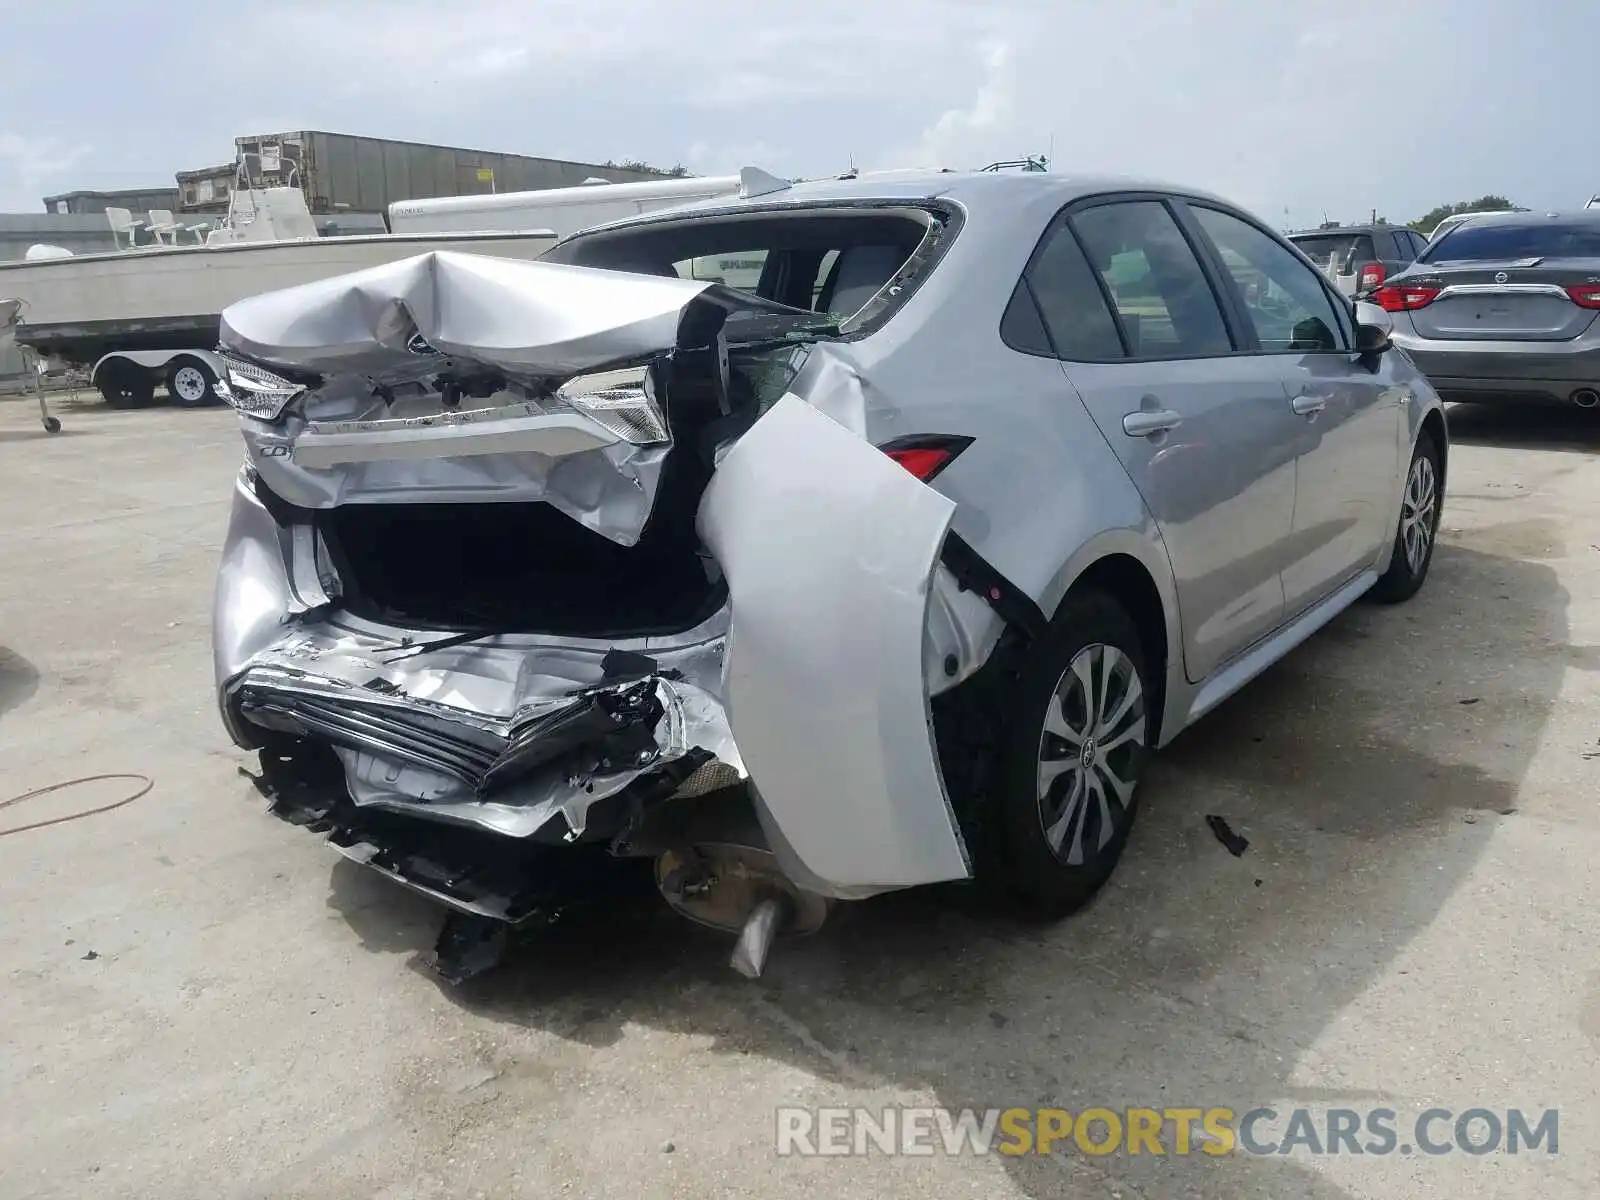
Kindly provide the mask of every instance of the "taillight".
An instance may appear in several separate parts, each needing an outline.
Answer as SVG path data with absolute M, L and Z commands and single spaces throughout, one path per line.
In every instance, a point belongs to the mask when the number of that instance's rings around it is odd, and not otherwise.
M 973 438 L 953 435 L 910 435 L 895 439 L 879 447 L 886 454 L 922 482 L 928 483 L 941 472 L 972 443 Z
M 1437 297 L 1441 289 L 1437 287 L 1412 286 L 1402 284 L 1379 287 L 1371 299 L 1387 312 L 1400 312 L 1411 311 L 1425 307 Z
M 1373 262 L 1363 266 L 1359 279 L 1358 287 L 1361 292 L 1369 291 L 1378 287 L 1383 283 L 1387 275 L 1386 268 L 1380 263 Z
M 1600 309 L 1600 283 L 1589 283 L 1569 287 L 1565 289 L 1570 298 L 1579 306 L 1588 309 Z

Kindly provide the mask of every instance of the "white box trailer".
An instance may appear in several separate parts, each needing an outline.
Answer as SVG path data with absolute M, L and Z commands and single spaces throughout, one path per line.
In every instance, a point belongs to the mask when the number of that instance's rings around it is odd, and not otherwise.
M 774 178 L 748 167 L 736 175 L 625 183 L 613 183 L 600 179 L 579 186 L 530 191 L 398 201 L 389 206 L 389 225 L 394 234 L 509 231 L 548 229 L 561 236 L 637 214 L 713 198 L 752 194 L 745 185 L 759 176 L 758 185 Z M 759 185 L 756 194 L 768 188 Z

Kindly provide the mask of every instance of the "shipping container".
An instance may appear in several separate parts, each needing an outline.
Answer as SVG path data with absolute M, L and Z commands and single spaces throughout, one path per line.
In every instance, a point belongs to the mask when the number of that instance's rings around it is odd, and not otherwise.
M 83 190 L 43 197 L 45 212 L 55 215 L 81 215 L 105 213 L 108 207 L 121 207 L 140 214 L 153 209 L 173 210 L 177 207 L 178 190 L 170 187 L 157 187 L 101 191 Z
M 237 153 L 245 159 L 258 186 L 300 185 L 314 214 L 342 211 L 385 213 L 393 202 L 431 197 L 477 195 L 580 185 L 592 177 L 621 183 L 663 179 L 662 174 L 591 164 L 314 131 L 302 131 L 236 137 Z

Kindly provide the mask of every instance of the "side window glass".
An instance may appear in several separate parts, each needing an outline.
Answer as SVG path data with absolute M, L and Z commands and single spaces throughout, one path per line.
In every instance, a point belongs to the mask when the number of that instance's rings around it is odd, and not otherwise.
M 1020 278 L 1001 320 L 1000 333 L 1002 341 L 1010 348 L 1023 353 L 1054 359 L 1055 351 L 1046 332 L 1037 306 L 1025 281 Z
M 1055 225 L 1027 271 L 1027 282 L 1037 303 L 1039 313 L 1057 353 L 1064 359 L 1086 361 L 1121 359 L 1126 355 L 1116 324 L 1100 286 L 1075 236 L 1065 224 Z
M 1194 207 L 1192 211 L 1207 236 L 1212 240 L 1235 283 L 1263 350 L 1269 353 L 1333 351 L 1344 349 L 1343 328 L 1330 297 L 1314 272 L 1262 230 L 1231 215 L 1210 208 Z
M 1205 357 L 1230 353 L 1233 348 L 1218 301 L 1181 229 L 1163 204 L 1149 201 L 1132 201 L 1095 206 L 1070 218 L 1093 270 L 1097 273 L 1114 303 L 1130 355 L 1137 358 Z

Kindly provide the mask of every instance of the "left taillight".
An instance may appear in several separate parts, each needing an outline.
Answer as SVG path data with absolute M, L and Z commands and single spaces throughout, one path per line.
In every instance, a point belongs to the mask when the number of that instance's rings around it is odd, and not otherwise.
M 1365 265 L 1361 271 L 1358 283 L 1358 289 L 1363 292 L 1371 291 L 1381 286 L 1387 277 L 1386 267 L 1382 263 L 1373 262 Z
M 923 483 L 929 483 L 964 451 L 975 439 L 954 435 L 909 435 L 881 445 L 879 449 Z
M 220 353 L 218 358 L 224 370 L 213 388 L 221 398 L 242 414 L 266 421 L 276 421 L 290 402 L 300 396 L 307 389 L 302 385 L 283 378 L 251 362 Z
M 1424 286 L 1400 285 L 1392 284 L 1380 287 L 1372 297 L 1372 301 L 1388 312 L 1407 312 L 1423 308 L 1432 303 L 1442 290 L 1438 287 Z

